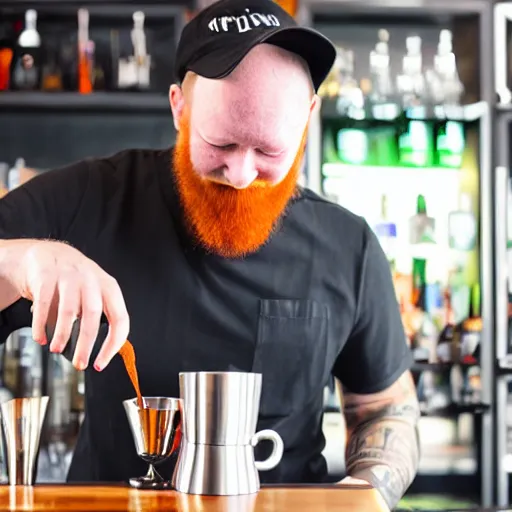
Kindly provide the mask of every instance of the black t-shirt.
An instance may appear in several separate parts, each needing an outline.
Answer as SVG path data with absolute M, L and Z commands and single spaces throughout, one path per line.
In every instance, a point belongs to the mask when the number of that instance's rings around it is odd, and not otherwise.
M 281 463 L 272 471 L 260 473 L 262 482 L 313 483 L 327 481 L 327 466 L 321 453 L 326 443 L 322 432 L 323 390 L 332 372 L 353 392 L 365 394 L 381 391 L 393 383 L 411 364 L 411 355 L 406 343 L 387 260 L 371 230 L 361 218 L 305 189 L 293 200 L 280 227 L 265 246 L 245 259 L 229 260 L 205 252 L 188 236 L 173 179 L 170 151 L 131 150 L 103 159 L 91 159 L 40 175 L 0 200 L 0 238 L 42 238 L 68 241 L 117 279 L 123 292 L 131 320 L 130 339 L 137 353 L 141 392 L 148 396 L 179 396 L 178 375 L 180 371 L 229 371 L 262 372 L 263 378 L 258 429 L 273 428 L 283 437 L 285 451 Z M 148 466 L 137 457 L 122 401 L 135 395 L 121 358 L 117 355 L 105 370 L 99 374 L 90 366 L 85 373 L 85 416 L 68 477 L 70 481 L 120 481 L 143 474 Z M 30 304 L 23 300 L 0 313 L 0 342 L 17 328 L 31 325 Z M 257 459 L 265 455 L 267 446 L 257 447 Z M 172 461 L 161 472 L 169 477 Z

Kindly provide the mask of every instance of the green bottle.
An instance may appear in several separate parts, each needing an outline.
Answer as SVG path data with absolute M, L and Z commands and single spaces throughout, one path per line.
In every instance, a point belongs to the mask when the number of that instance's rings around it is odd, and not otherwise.
M 426 198 L 422 195 L 418 195 L 417 200 L 417 213 L 409 220 L 410 236 L 410 243 L 412 244 L 435 243 L 435 219 L 427 215 Z
M 440 126 L 436 138 L 436 150 L 437 164 L 442 167 L 455 168 L 459 168 L 462 164 L 463 155 L 465 144 L 463 123 L 452 121 L 448 121 Z
M 414 306 L 425 312 L 426 306 L 426 259 L 420 258 L 413 258 L 413 265 L 412 277 L 413 285 L 413 291 L 412 302 Z
M 427 167 L 433 165 L 433 139 L 431 127 L 426 121 L 410 120 L 408 123 L 407 131 L 398 136 L 398 141 L 399 163 L 404 166 L 417 167 Z

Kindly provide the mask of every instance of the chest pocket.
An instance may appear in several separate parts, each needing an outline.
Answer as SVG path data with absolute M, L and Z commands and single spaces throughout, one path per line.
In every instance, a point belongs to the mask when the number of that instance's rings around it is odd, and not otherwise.
M 326 371 L 329 310 L 327 305 L 308 300 L 285 299 L 287 300 L 261 300 L 258 324 L 257 342 L 251 371 L 262 374 L 262 388 L 259 413 L 263 416 L 285 416 L 304 407 L 309 399 L 322 391 L 327 379 Z

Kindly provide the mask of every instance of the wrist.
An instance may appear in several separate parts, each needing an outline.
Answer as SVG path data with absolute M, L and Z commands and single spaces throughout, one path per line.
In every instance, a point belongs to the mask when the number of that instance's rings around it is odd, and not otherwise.
M 350 472 L 350 477 L 366 481 L 381 494 L 389 509 L 392 510 L 397 506 L 403 495 L 406 489 L 402 488 L 402 485 L 395 472 L 391 467 L 385 464 L 377 464 L 354 470 Z
M 13 303 L 23 296 L 24 282 L 22 268 L 27 254 L 30 249 L 41 241 L 33 239 L 16 239 L 14 240 L 0 240 L 0 297 L 3 297 L 2 303 L 8 302 Z

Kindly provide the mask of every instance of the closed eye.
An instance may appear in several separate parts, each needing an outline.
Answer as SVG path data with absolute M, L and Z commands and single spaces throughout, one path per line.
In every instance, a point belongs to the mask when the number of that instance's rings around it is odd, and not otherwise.
M 217 145 L 210 143 L 209 144 L 209 145 L 217 149 L 224 150 L 231 150 L 235 148 L 237 146 L 234 144 L 221 145 Z
M 256 151 L 261 154 L 265 156 L 272 157 L 276 157 L 280 156 L 283 152 L 284 151 L 274 151 L 259 149 L 256 150 Z

